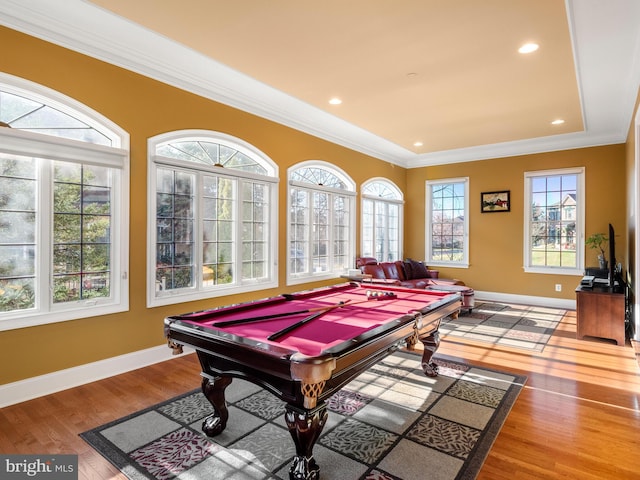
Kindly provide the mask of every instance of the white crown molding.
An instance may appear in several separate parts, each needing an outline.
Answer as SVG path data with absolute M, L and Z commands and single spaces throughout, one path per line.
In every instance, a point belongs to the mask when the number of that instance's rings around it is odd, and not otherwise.
M 374 157 L 405 167 L 415 167 L 518 155 L 624 142 L 629 128 L 640 81 L 640 3 L 636 0 L 566 0 L 570 31 L 573 41 L 579 87 L 586 130 L 580 134 L 558 136 L 423 154 L 417 154 L 268 86 L 153 32 L 82 0 L 0 0 L 0 24 L 208 98 Z
M 403 159 L 412 157 L 412 152 L 249 77 L 195 51 L 92 5 L 79 0 L 66 0 L 62 2 L 51 2 L 43 0 L 0 0 L 0 24 L 50 42 L 224 104 L 352 149 L 402 166 Z
M 411 168 L 483 160 L 497 158 L 511 157 L 524 155 L 589 147 L 624 143 L 626 138 L 622 134 L 614 132 L 604 133 L 597 135 L 588 135 L 584 132 L 579 132 L 549 137 L 541 137 L 535 139 L 479 146 L 420 155 L 405 162 L 405 168 Z

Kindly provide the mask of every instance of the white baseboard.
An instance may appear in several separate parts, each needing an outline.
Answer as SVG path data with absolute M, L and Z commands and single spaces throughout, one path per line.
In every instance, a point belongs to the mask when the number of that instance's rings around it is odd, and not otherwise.
M 95 381 L 178 357 L 165 345 L 151 348 L 55 372 L 7 384 L 0 385 L 0 408 Z M 185 348 L 184 355 L 194 350 Z
M 0 386 L 0 408 L 102 379 L 156 363 L 168 360 L 176 357 L 166 345 L 147 349 L 43 375 Z M 509 303 L 542 306 L 572 310 L 576 310 L 576 301 L 572 300 L 488 292 L 475 290 L 475 300 L 495 301 Z M 185 355 L 193 350 L 185 348 Z
M 475 290 L 474 300 L 480 300 L 501 302 L 528 305 L 547 307 L 571 310 L 576 310 L 576 300 L 552 298 L 548 297 L 536 297 L 532 296 L 481 291 Z

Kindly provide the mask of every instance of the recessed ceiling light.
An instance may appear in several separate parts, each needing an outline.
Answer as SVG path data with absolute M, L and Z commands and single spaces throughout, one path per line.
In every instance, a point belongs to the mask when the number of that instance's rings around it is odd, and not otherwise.
M 551 122 L 552 125 L 560 125 L 566 122 L 562 119 L 557 119 Z
M 539 45 L 535 43 L 527 43 L 523 45 L 518 49 L 519 54 L 520 53 L 525 54 L 534 52 L 539 49 Z
M 423 142 L 418 141 L 413 144 L 416 148 L 417 147 L 423 146 Z
M 329 100 L 329 103 L 332 105 L 340 105 L 342 102 L 343 101 L 339 98 L 335 97 Z

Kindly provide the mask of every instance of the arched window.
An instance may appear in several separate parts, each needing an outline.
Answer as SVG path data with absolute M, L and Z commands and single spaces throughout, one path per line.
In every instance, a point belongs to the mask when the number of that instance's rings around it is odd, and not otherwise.
M 0 330 L 10 329 L 128 310 L 128 197 L 128 135 L 113 123 L 87 107 L 55 91 L 13 76 L 0 73 Z
M 243 292 L 277 286 L 277 272 L 275 266 L 277 243 L 277 165 L 259 150 L 241 140 L 221 133 L 199 130 L 189 130 L 160 135 L 149 140 L 149 214 L 148 305 L 153 306 Z
M 367 181 L 363 186 L 362 192 L 361 247 L 361 256 L 374 257 L 379 261 L 388 262 L 402 259 L 403 196 L 399 188 L 387 179 L 378 178 Z
M 333 165 L 325 162 L 309 161 L 292 167 L 289 171 L 289 212 L 288 284 L 320 279 L 333 278 L 342 273 L 353 264 L 355 236 L 354 232 L 355 220 L 355 185 L 348 175 Z

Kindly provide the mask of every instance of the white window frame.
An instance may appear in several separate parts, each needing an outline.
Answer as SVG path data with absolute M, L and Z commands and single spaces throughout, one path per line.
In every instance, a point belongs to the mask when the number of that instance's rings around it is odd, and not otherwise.
M 469 268 L 469 183 L 469 177 L 461 177 L 459 178 L 453 178 L 433 180 L 427 180 L 425 183 L 425 194 L 426 198 L 425 203 L 425 260 L 429 266 L 437 266 L 459 268 Z M 435 260 L 431 258 L 432 244 L 432 208 L 433 204 L 432 193 L 432 186 L 437 185 L 454 184 L 459 183 L 464 184 L 465 191 L 464 200 L 464 207 L 463 236 L 464 240 L 463 253 L 462 261 L 449 261 Z
M 247 142 L 227 134 L 206 130 L 192 129 L 169 132 L 148 139 L 148 166 L 147 263 L 147 307 L 154 307 L 273 288 L 278 287 L 277 257 L 278 239 L 276 224 L 278 226 L 278 166 L 266 154 Z M 243 280 L 238 276 L 234 276 L 234 282 L 227 284 L 219 284 L 204 287 L 202 269 L 202 246 L 203 238 L 200 223 L 202 219 L 202 198 L 197 184 L 194 191 L 195 198 L 195 240 L 194 263 L 197 267 L 195 285 L 191 287 L 161 291 L 156 286 L 156 238 L 157 234 L 156 217 L 157 200 L 156 195 L 156 174 L 158 167 L 162 167 L 191 172 L 197 175 L 210 174 L 234 180 L 238 185 L 244 180 L 256 180 L 270 185 L 269 210 L 269 242 L 267 264 L 267 279 L 259 282 L 251 279 Z M 253 158 L 259 158 L 267 168 L 268 174 L 263 175 L 232 168 L 224 168 L 155 155 L 157 145 L 173 141 L 190 140 L 195 138 L 231 147 Z M 241 238 L 242 221 L 235 217 L 235 238 Z M 241 272 L 241 255 L 235 255 L 234 272 Z M 236 253 L 240 252 L 242 242 L 236 242 Z M 241 193 L 236 191 L 236 199 L 241 199 Z M 241 201 L 237 201 L 237 207 L 241 208 Z
M 524 229 L 523 270 L 527 273 L 582 276 L 584 274 L 585 250 L 584 238 L 585 220 L 585 167 L 576 167 L 578 168 L 558 169 L 524 172 Z M 530 231 L 531 227 L 530 222 L 530 212 L 532 191 L 531 188 L 531 179 L 537 177 L 560 176 L 563 175 L 577 175 L 576 194 L 577 199 L 576 210 L 576 267 L 536 266 L 531 265 L 530 253 L 531 249 Z
M 403 260 L 403 240 L 404 206 L 403 194 L 399 187 L 394 183 L 388 179 L 381 177 L 376 177 L 370 179 L 362 184 L 361 197 L 361 235 L 360 256 L 370 256 L 375 257 L 375 251 L 370 254 L 365 247 L 365 231 L 364 212 L 366 202 L 372 202 L 374 209 L 372 240 L 375 246 L 376 238 L 376 231 L 375 208 L 376 204 L 395 205 L 398 207 L 398 257 L 392 260 Z M 366 193 L 366 190 L 369 185 L 378 183 L 385 185 L 388 189 L 396 194 L 398 198 L 384 198 Z M 390 261 L 386 259 L 377 259 L 380 261 Z M 388 239 L 388 227 L 385 233 Z
M 113 122 L 85 105 L 56 91 L 30 81 L 0 72 L 0 90 L 32 99 L 53 107 L 103 131 L 109 131 L 113 147 L 10 128 L 0 128 L 0 153 L 37 158 L 42 162 L 59 161 L 107 167 L 114 171 L 111 201 L 111 235 L 110 296 L 54 304 L 49 294 L 52 281 L 52 219 L 46 215 L 52 215 L 52 197 L 51 184 L 43 179 L 38 179 L 37 222 L 39 233 L 37 240 L 39 261 L 36 266 L 36 306 L 31 309 L 0 313 L 0 331 L 15 329 L 111 314 L 129 310 L 129 242 L 129 135 Z
M 349 222 L 352 227 L 349 231 L 347 258 L 351 259 L 350 263 L 342 268 L 316 273 L 312 271 L 311 265 L 307 265 L 307 273 L 294 274 L 290 271 L 291 259 L 291 250 L 290 246 L 291 236 L 291 226 L 289 216 L 287 219 L 287 252 L 286 257 L 287 285 L 294 285 L 316 281 L 334 279 L 345 273 L 349 266 L 355 262 L 355 245 L 356 205 L 355 200 L 356 194 L 355 183 L 347 173 L 333 164 L 318 160 L 309 160 L 296 164 L 288 169 L 287 211 L 289 215 L 292 209 L 291 200 L 291 187 L 314 192 L 319 192 L 339 195 L 349 198 Z M 340 179 L 346 185 L 345 189 L 332 188 L 324 185 L 315 185 L 310 183 L 291 180 L 291 174 L 298 169 L 312 167 L 326 170 Z M 313 258 L 310 254 L 308 261 L 313 263 Z M 311 220 L 307 224 L 312 225 Z M 333 243 L 330 238 L 330 245 Z M 307 251 L 311 251 L 309 246 Z

